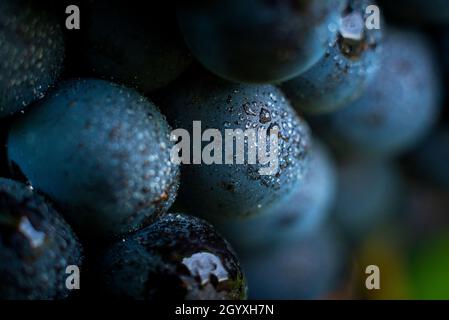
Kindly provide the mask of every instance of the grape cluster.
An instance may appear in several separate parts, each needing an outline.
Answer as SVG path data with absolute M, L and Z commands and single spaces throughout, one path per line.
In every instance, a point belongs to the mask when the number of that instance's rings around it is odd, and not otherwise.
M 386 271 L 406 273 L 392 282 L 400 288 L 414 288 L 402 296 L 387 296 L 396 290 L 381 291 L 380 298 L 426 297 L 449 298 L 449 278 L 433 265 L 448 260 L 449 208 L 449 128 L 444 87 L 449 79 L 449 1 L 442 0 L 430 5 L 427 1 L 311 0 L 212 0 L 170 1 L 148 9 L 137 1 L 82 0 L 78 4 L 82 19 L 81 30 L 67 30 L 64 25 L 66 0 L 57 6 L 26 0 L 1 0 L 0 11 L 0 299 L 54 299 L 96 297 L 157 300 L 174 299 L 299 299 L 372 297 L 360 288 L 365 282 L 359 278 L 365 263 L 378 263 Z M 225 141 L 230 131 L 275 133 L 274 172 L 262 173 L 268 163 L 250 161 L 249 157 L 226 153 Z M 76 294 L 67 285 L 67 270 L 72 265 L 87 282 Z M 244 152 L 256 151 L 259 156 L 273 150 L 247 135 L 241 140 Z M 177 149 L 185 134 L 192 138 L 186 149 Z M 198 151 L 215 159 L 211 164 L 197 158 Z M 412 252 L 410 261 L 397 252 Z M 211 148 L 212 135 L 221 148 Z M 427 283 L 439 283 L 435 292 Z M 200 122 L 199 142 L 194 142 Z M 231 136 L 232 146 L 240 140 Z M 398 283 L 405 277 L 410 283 Z

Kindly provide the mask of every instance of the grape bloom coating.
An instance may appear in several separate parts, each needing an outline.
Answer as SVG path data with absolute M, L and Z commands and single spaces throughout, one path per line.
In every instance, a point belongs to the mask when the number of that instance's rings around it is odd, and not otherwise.
M 39 9 L 37 5 L 25 0 L 1 0 L 0 5 L 0 20 L 1 24 L 0 33 L 0 117 L 5 117 L 22 110 L 31 103 L 43 97 L 46 92 L 58 78 L 61 71 L 64 57 L 64 44 L 61 30 L 57 20 Z
M 197 218 L 180 214 L 167 214 L 150 226 L 141 230 L 118 242 L 108 249 L 102 258 L 99 267 L 102 286 L 109 294 L 115 297 L 139 299 L 162 300 L 170 299 L 207 300 L 211 299 L 218 300 L 237 300 L 246 298 L 246 283 L 238 261 L 231 247 L 214 229 L 211 225 Z
M 65 81 L 47 98 L 17 121 L 12 128 L 9 137 L 9 159 L 19 167 L 34 187 L 46 193 L 61 206 L 67 209 L 67 219 L 75 226 L 91 236 L 107 238 L 120 235 L 140 228 L 162 213 L 166 212 L 174 200 L 178 186 L 178 166 L 170 161 L 170 128 L 165 119 L 156 106 L 133 90 L 119 85 L 101 80 L 83 79 Z
M 71 228 L 57 212 L 40 196 L 33 192 L 30 187 L 15 181 L 0 178 L 0 299 L 33 299 L 57 299 L 66 298 L 69 294 L 66 284 L 67 275 L 66 268 L 70 265 L 81 266 L 82 258 L 82 248 Z
M 191 164 L 183 165 L 180 199 L 188 209 L 188 213 L 195 213 L 214 221 L 227 218 L 246 217 L 257 214 L 270 205 L 281 200 L 291 192 L 297 184 L 303 183 L 303 176 L 308 167 L 308 156 L 311 143 L 309 127 L 294 111 L 279 89 L 271 85 L 256 85 L 236 84 L 220 79 L 208 74 L 201 74 L 192 79 L 185 78 L 167 92 L 163 107 L 173 127 L 185 129 L 194 137 L 194 121 L 201 121 L 201 127 L 218 129 L 226 145 L 233 138 L 229 132 L 239 130 L 244 133 L 250 130 L 267 132 L 268 137 L 276 127 L 278 140 L 276 151 L 267 144 L 267 149 L 274 150 L 273 163 L 278 162 L 270 174 L 262 175 L 260 169 L 270 167 L 262 161 L 249 162 L 249 153 L 260 148 L 261 141 L 241 138 L 240 144 L 244 146 L 239 152 L 236 146 L 230 155 L 226 146 L 222 148 L 222 153 L 219 158 L 233 160 L 244 157 L 242 163 L 232 162 Z M 210 140 L 216 142 L 216 138 Z

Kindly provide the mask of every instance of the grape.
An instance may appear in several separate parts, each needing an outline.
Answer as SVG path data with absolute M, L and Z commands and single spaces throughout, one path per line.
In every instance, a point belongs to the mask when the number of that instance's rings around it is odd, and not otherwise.
M 331 44 L 323 58 L 307 71 L 296 78 L 282 84 L 282 88 L 296 109 L 309 113 L 328 113 L 343 107 L 361 96 L 379 69 L 382 44 L 382 30 L 368 30 L 365 26 L 365 21 L 367 17 L 365 12 L 368 5 L 372 5 L 370 0 L 350 0 L 342 19 L 337 38 Z
M 315 122 L 317 130 L 321 132 L 322 137 L 334 145 L 343 153 L 349 153 L 377 157 L 392 157 L 409 150 L 416 146 L 433 127 L 440 112 L 442 94 L 439 74 L 433 53 L 426 38 L 418 33 L 390 30 L 385 40 L 382 58 L 383 63 L 377 75 L 362 97 L 337 112 L 320 117 L 310 118 Z
M 243 1 L 237 0 L 219 1 L 197 0 L 195 1 L 178 1 L 178 16 L 181 29 L 186 41 L 195 57 L 210 70 L 227 79 L 243 82 L 258 83 L 274 82 L 289 79 L 308 69 L 323 56 L 330 40 L 335 36 L 335 30 L 331 26 L 337 28 L 339 15 L 347 1 L 339 0 L 318 1 L 302 0 L 291 1 L 269 0 L 249 0 Z
M 267 209 L 259 215 L 245 219 L 223 221 L 217 226 L 236 248 L 244 251 L 259 250 L 263 247 L 281 245 L 289 242 L 293 239 L 310 234 L 320 227 L 333 207 L 337 189 L 337 174 L 334 162 L 324 145 L 316 142 L 311 152 L 309 169 L 305 175 L 303 184 L 297 186 L 292 194 L 280 203 Z
M 102 284 L 108 294 L 118 298 L 148 299 L 152 300 L 167 299 L 208 300 L 212 299 L 219 300 L 226 299 L 237 300 L 246 298 L 246 287 L 244 277 L 236 257 L 228 243 L 216 233 L 212 226 L 197 218 L 179 214 L 167 214 L 152 225 L 137 232 L 110 247 L 102 258 L 99 267 Z
M 25 0 L 1 0 L 0 6 L 0 117 L 8 116 L 23 110 L 34 101 L 41 99 L 58 78 L 61 72 L 64 55 L 64 44 L 61 30 L 56 19 L 43 11 L 35 4 Z
M 0 299 L 20 300 L 49 299 L 66 298 L 70 292 L 66 286 L 66 267 L 70 265 L 81 267 L 82 257 L 82 248 L 76 236 L 67 224 L 52 207 L 48 205 L 42 197 L 33 192 L 31 188 L 18 182 L 6 179 L 0 177 L 0 261 Z
M 14 123 L 8 141 L 8 153 L 10 161 L 16 164 L 35 187 L 47 194 L 61 206 L 65 208 L 68 220 L 84 233 L 95 238 L 108 238 L 121 235 L 140 228 L 168 209 L 175 199 L 178 186 L 179 172 L 178 166 L 170 161 L 170 149 L 172 145 L 169 139 L 170 129 L 165 119 L 156 106 L 133 90 L 102 80 L 83 79 L 65 81 L 48 97 L 32 110 Z

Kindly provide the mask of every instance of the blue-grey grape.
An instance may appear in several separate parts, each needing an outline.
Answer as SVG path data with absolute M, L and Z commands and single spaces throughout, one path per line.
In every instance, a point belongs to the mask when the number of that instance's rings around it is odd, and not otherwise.
M 17 165 L 33 186 L 47 194 L 66 210 L 68 220 L 85 233 L 95 237 L 112 237 L 126 233 L 141 227 L 168 209 L 176 197 L 179 169 L 177 165 L 170 161 L 170 128 L 165 119 L 154 104 L 133 90 L 119 85 L 101 80 L 82 79 L 65 81 L 59 85 L 52 95 L 43 100 L 31 111 L 18 119 L 12 126 L 8 141 L 8 152 L 9 160 Z
M 208 74 L 196 73 L 191 77 L 185 78 L 165 94 L 164 110 L 174 128 L 187 130 L 194 139 L 193 128 L 193 121 L 201 121 L 202 129 L 218 129 L 224 140 L 218 143 L 223 146 L 219 157 L 220 163 L 185 164 L 182 169 L 181 186 L 179 193 L 180 200 L 185 204 L 189 213 L 199 214 L 210 219 L 245 217 L 259 213 L 266 207 L 279 201 L 290 193 L 297 185 L 303 183 L 303 176 L 307 169 L 310 144 L 310 133 L 307 124 L 296 114 L 281 92 L 276 87 L 269 85 L 248 85 L 231 83 Z M 243 155 L 237 153 L 237 148 L 233 148 L 233 153 L 227 156 L 223 141 L 232 137 L 226 130 L 264 130 L 269 135 L 272 128 L 278 128 L 278 147 L 275 155 L 278 165 L 271 174 L 262 175 L 260 170 L 269 166 L 261 161 L 249 163 L 248 158 L 249 150 L 258 150 L 258 141 L 247 141 L 244 145 Z M 243 164 L 237 164 L 235 159 L 240 156 L 244 156 Z M 233 164 L 226 164 L 225 157 L 232 160 Z M 208 140 L 217 143 L 215 137 Z M 202 147 L 208 144 L 202 141 Z
M 70 227 L 56 211 L 40 196 L 33 192 L 30 187 L 15 181 L 0 178 L 0 298 L 16 300 L 53 299 L 66 298 L 70 292 L 66 286 L 66 268 L 71 265 L 81 268 L 82 258 L 82 248 L 76 236 Z
M 197 218 L 180 214 L 168 214 L 157 220 L 154 224 L 135 233 L 111 246 L 101 258 L 99 265 L 101 284 L 107 295 L 119 298 L 128 298 L 144 300 L 165 300 L 170 299 L 185 300 L 237 300 L 246 298 L 246 282 L 237 258 L 231 247 L 214 229 L 211 225 Z
M 381 67 L 372 83 L 361 97 L 344 108 L 331 114 L 311 118 L 324 139 L 334 145 L 342 152 L 379 157 L 389 157 L 398 155 L 416 146 L 420 141 L 433 127 L 441 109 L 441 79 L 431 46 L 425 37 L 419 33 L 402 31 L 390 29 L 385 38 Z
M 184 43 L 177 25 L 175 11 L 169 3 L 160 3 L 149 10 L 139 1 L 100 1 L 96 0 L 89 3 L 83 11 L 87 19 L 82 29 L 85 34 L 85 46 L 79 51 L 85 66 L 98 76 L 133 87 L 144 93 L 156 90 L 168 84 L 180 75 L 190 64 L 192 59 Z
M 64 40 L 57 19 L 41 10 L 37 4 L 26 0 L 1 0 L 0 6 L 0 117 L 8 116 L 23 110 L 31 103 L 43 97 L 47 91 L 54 83 L 60 75 L 64 58 Z

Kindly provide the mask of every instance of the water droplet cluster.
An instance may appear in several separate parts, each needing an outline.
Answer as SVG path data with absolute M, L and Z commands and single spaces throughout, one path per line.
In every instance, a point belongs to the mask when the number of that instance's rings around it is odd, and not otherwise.
M 156 106 L 133 90 L 103 80 L 84 79 L 63 81 L 51 95 L 23 116 L 12 128 L 9 139 L 9 159 L 18 165 L 34 187 L 44 191 L 63 206 L 67 207 L 68 219 L 84 232 L 105 237 L 117 236 L 139 228 L 166 211 L 174 201 L 178 185 L 179 167 L 170 161 L 170 152 L 172 145 L 169 136 L 171 130 Z M 36 141 L 39 141 L 40 148 L 36 148 Z
M 206 74 L 196 73 L 194 79 L 186 78 L 165 94 L 165 100 L 162 104 L 169 120 L 174 128 L 183 128 L 192 133 L 192 121 L 201 121 L 203 131 L 209 128 L 219 129 L 223 138 L 223 153 L 225 153 L 226 130 L 233 129 L 247 130 L 252 128 L 256 133 L 260 130 L 267 132 L 266 151 L 270 152 L 270 130 L 277 129 L 278 146 L 275 155 L 277 167 L 272 174 L 262 175 L 259 169 L 269 166 L 258 159 L 256 164 L 249 162 L 248 155 L 250 151 L 259 154 L 259 139 L 244 139 L 244 163 L 239 165 L 235 161 L 238 155 L 234 144 L 234 164 L 184 165 L 183 176 L 185 187 L 181 186 L 180 197 L 186 201 L 192 211 L 214 218 L 244 216 L 257 213 L 264 207 L 282 198 L 290 192 L 292 187 L 301 182 L 308 165 L 307 157 L 310 146 L 310 133 L 307 124 L 297 116 L 279 89 L 270 85 L 247 85 L 231 83 Z M 207 199 L 204 198 L 204 193 L 208 195 Z

